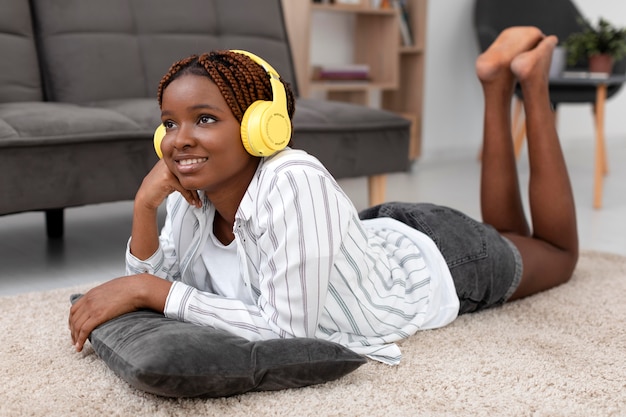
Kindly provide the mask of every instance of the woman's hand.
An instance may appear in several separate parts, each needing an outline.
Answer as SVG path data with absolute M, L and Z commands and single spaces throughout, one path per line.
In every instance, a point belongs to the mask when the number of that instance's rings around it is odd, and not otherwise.
M 183 188 L 178 179 L 169 169 L 163 160 L 159 160 L 144 179 L 135 197 L 133 215 L 132 238 L 130 244 L 130 252 L 139 259 L 146 260 L 155 253 L 159 246 L 157 218 L 157 209 L 172 192 L 179 191 L 191 206 L 202 207 L 197 191 L 191 191 Z
M 69 317 L 69 325 L 72 342 L 78 352 L 82 351 L 84 344 L 91 333 L 97 326 L 123 314 L 144 308 L 148 308 L 156 311 L 163 312 L 165 305 L 165 301 L 172 283 L 153 275 L 141 274 L 114 279 L 90 290 L 71 307 Z
M 202 205 L 196 190 L 186 190 L 180 183 L 177 178 L 169 169 L 163 160 L 159 160 L 144 179 L 135 197 L 135 205 L 140 204 L 147 209 L 156 210 L 172 192 L 177 191 L 183 196 L 190 205 L 197 207 Z

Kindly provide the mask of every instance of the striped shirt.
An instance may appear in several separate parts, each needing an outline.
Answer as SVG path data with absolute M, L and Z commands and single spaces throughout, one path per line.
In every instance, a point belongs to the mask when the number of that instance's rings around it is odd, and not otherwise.
M 176 319 L 226 330 L 250 340 L 299 337 L 321 338 L 344 345 L 356 352 L 389 364 L 398 364 L 401 357 L 399 349 L 394 343 L 420 330 L 444 326 L 456 318 L 459 304 L 450 273 L 434 243 L 425 235 L 393 219 L 385 218 L 361 221 L 353 204 L 318 160 L 302 151 L 287 149 L 261 161 L 236 213 L 234 227 L 240 278 L 254 303 L 215 294 L 201 253 L 210 236 L 215 209 L 205 197 L 202 208 L 191 207 L 177 192 L 168 197 L 166 221 L 160 236 L 160 247 L 149 259 L 142 261 L 126 251 L 127 274 L 148 272 L 173 282 L 165 307 L 164 315 Z

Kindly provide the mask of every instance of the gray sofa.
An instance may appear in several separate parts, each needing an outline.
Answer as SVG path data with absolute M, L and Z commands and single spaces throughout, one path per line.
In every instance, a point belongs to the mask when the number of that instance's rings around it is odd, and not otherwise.
M 218 48 L 246 49 L 266 58 L 295 89 L 295 75 L 280 0 L 0 0 L 0 207 L 0 215 L 39 210 L 46 212 L 48 237 L 61 237 L 63 233 L 63 209 L 67 207 L 132 199 L 142 179 L 156 161 L 152 145 L 152 133 L 161 120 L 155 93 L 159 80 L 173 62 L 185 56 Z M 344 103 L 299 98 L 294 123 L 294 147 L 301 148 L 318 157 L 337 178 L 366 176 L 371 177 L 408 169 L 409 122 L 392 113 Z

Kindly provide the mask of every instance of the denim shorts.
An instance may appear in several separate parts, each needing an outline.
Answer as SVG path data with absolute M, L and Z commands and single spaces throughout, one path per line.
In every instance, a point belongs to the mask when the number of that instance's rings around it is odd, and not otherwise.
M 511 241 L 502 236 L 492 226 L 479 222 L 456 210 L 447 207 L 423 203 L 393 203 L 386 203 L 363 210 L 359 214 L 361 219 L 384 217 L 391 217 L 424 233 L 432 239 L 441 252 L 450 270 L 460 302 L 460 314 L 474 312 L 503 304 L 514 292 L 520 283 L 522 272 L 522 262 L 520 253 Z

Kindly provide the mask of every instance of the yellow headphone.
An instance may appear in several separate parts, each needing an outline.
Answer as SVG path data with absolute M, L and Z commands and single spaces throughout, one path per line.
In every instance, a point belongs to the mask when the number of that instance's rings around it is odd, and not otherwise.
M 241 136 L 244 147 L 251 155 L 263 157 L 271 155 L 287 146 L 291 137 L 291 123 L 287 108 L 287 101 L 285 89 L 276 70 L 261 58 L 249 52 L 242 50 L 231 50 L 234 52 L 245 55 L 264 68 L 269 75 L 272 92 L 272 101 L 258 100 L 251 104 L 244 113 L 241 124 Z M 154 134 L 154 145 L 157 155 L 162 159 L 161 143 L 166 133 L 165 126 L 160 124 Z

